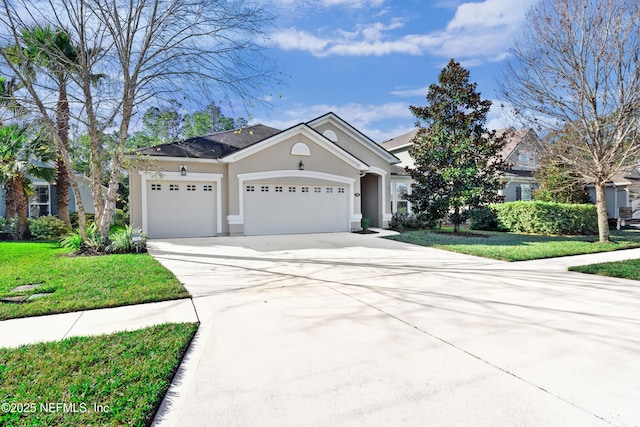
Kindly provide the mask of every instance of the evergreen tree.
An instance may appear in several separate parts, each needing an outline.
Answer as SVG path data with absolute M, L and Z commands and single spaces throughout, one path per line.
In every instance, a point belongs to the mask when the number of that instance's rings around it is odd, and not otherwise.
M 454 231 L 459 232 L 461 224 L 468 219 L 470 210 L 499 200 L 498 191 L 501 187 L 498 174 L 505 166 L 499 155 L 505 141 L 485 128 L 486 117 L 491 105 L 490 100 L 481 100 L 480 93 L 476 91 L 477 83 L 469 83 L 469 72 L 452 59 L 439 75 L 439 83 L 430 85 L 427 95 L 427 105 L 423 107 L 410 106 L 420 128 L 415 137 L 409 152 L 416 166 L 409 170 L 414 181 L 410 198 L 421 219 L 432 227 L 448 216 L 454 226 Z

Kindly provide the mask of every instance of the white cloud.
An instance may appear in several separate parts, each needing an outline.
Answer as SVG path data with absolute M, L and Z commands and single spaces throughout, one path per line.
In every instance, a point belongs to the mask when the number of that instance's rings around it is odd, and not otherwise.
M 427 93 L 429 89 L 429 87 L 420 87 L 422 88 L 412 89 L 399 89 L 391 91 L 390 94 L 401 97 L 411 97 L 426 96 Z
M 272 4 L 278 7 L 290 7 L 294 6 L 297 8 L 315 8 L 319 7 L 328 8 L 339 7 L 351 9 L 357 9 L 379 7 L 385 3 L 385 0 L 272 0 Z
M 516 30 L 527 10 L 534 0 L 524 0 L 518 3 L 511 0 L 486 0 L 482 2 L 469 2 L 458 5 L 455 14 L 444 29 L 425 34 L 399 34 L 404 26 L 404 20 L 394 17 L 389 23 L 375 22 L 364 25 L 360 24 L 350 31 L 339 29 L 331 33 L 313 34 L 292 28 L 283 30 L 272 37 L 273 44 L 281 49 L 306 51 L 317 57 L 337 56 L 379 56 L 393 54 L 425 55 L 430 54 L 446 58 L 452 57 L 474 63 L 496 62 L 504 59 L 512 34 Z M 340 2 L 344 0 L 324 0 Z

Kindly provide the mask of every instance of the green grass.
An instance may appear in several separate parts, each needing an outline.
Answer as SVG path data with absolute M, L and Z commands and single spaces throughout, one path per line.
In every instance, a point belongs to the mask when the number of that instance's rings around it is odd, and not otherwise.
M 399 235 L 387 237 L 390 239 L 467 254 L 507 261 L 518 261 L 611 251 L 632 248 L 640 247 L 640 230 L 632 229 L 626 229 L 621 231 L 611 230 L 612 244 L 599 244 L 597 236 L 555 236 L 500 232 L 472 231 L 474 233 L 484 235 L 488 237 L 472 237 L 456 236 L 452 233 L 440 234 L 422 230 L 406 232 Z
M 30 345 L 14 349 L 0 349 L 0 425 L 7 426 L 145 426 L 150 424 L 155 413 L 164 396 L 198 326 L 193 323 L 183 324 L 166 324 L 135 331 L 95 337 L 70 338 L 63 341 Z
M 569 270 L 584 273 L 615 277 L 630 279 L 635 280 L 640 280 L 640 259 L 604 263 L 581 266 L 570 267 Z
M 45 293 L 52 293 L 44 297 L 20 304 L 8 303 L 0 303 L 0 320 L 12 318 L 40 315 L 175 299 L 187 297 L 189 294 L 176 277 L 148 254 L 130 254 L 87 257 L 68 257 L 69 250 L 60 248 L 57 243 L 40 243 L 0 242 L 0 298 L 18 295 L 10 291 L 17 286 L 28 284 L 43 284 L 40 288 L 22 294 Z

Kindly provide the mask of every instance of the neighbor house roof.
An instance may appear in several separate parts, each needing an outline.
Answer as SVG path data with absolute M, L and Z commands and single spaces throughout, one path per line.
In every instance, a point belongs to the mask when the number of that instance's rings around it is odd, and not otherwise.
M 417 128 L 407 133 L 396 137 L 395 137 L 384 142 L 379 144 L 388 151 L 392 152 L 394 150 L 410 146 L 419 128 Z

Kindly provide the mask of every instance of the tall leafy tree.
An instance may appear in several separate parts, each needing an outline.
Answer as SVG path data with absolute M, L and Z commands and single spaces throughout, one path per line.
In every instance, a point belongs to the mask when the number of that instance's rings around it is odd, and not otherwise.
M 67 87 L 78 60 L 77 52 L 68 33 L 61 29 L 55 29 L 48 25 L 35 25 L 22 29 L 22 36 L 25 55 L 30 61 L 28 65 L 38 69 L 43 69 L 53 80 L 58 92 L 57 104 L 55 108 L 56 130 L 62 145 L 69 151 L 69 124 L 70 112 Z M 67 167 L 62 157 L 63 153 L 59 148 L 56 160 L 56 188 L 58 217 L 68 225 L 71 225 L 69 214 L 70 193 L 72 173 Z
M 610 242 L 605 186 L 618 172 L 637 166 L 640 156 L 640 133 L 639 129 L 640 105 L 640 9 L 637 0 L 539 0 L 529 11 L 526 22 L 511 52 L 505 72 L 502 91 L 520 116 L 547 134 L 553 143 L 548 151 L 585 184 L 595 184 L 600 242 Z
M 501 187 L 498 176 L 505 165 L 499 155 L 505 141 L 485 128 L 486 117 L 491 105 L 490 100 L 482 100 L 476 89 L 477 84 L 469 81 L 470 73 L 452 58 L 439 75 L 438 84 L 430 85 L 426 98 L 428 104 L 424 107 L 410 106 L 419 127 L 409 152 L 416 166 L 409 171 L 414 181 L 410 199 L 423 220 L 432 225 L 448 216 L 454 226 L 454 231 L 459 232 L 460 226 L 469 216 L 470 211 L 485 204 L 499 200 L 498 191 Z
M 36 159 L 45 161 L 51 158 L 50 144 L 43 142 L 40 138 L 31 136 L 28 127 L 15 124 L 0 126 L 0 179 L 4 185 L 8 217 L 17 214 L 17 223 L 16 232 L 18 239 L 23 239 L 29 236 L 27 217 L 28 199 L 30 192 L 31 178 L 42 178 L 51 181 L 55 173 L 53 169 L 41 166 L 32 161 Z

